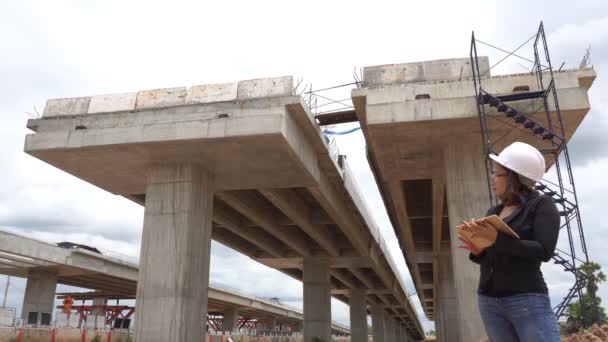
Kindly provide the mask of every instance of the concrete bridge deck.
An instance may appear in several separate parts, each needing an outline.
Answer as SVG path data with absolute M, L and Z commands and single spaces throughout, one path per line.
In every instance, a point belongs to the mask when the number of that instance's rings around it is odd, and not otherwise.
M 67 249 L 52 244 L 6 232 L 0 231 L 0 273 L 23 278 L 46 276 L 46 283 L 51 284 L 45 296 L 55 299 L 55 284 L 61 284 L 96 290 L 95 292 L 82 293 L 78 296 L 89 300 L 102 299 L 136 299 L 136 293 L 138 268 L 136 264 L 116 258 L 107 256 L 79 248 Z M 303 318 L 302 310 L 255 297 L 217 284 L 210 284 L 208 291 L 208 313 L 219 315 L 226 313 L 265 321 L 269 326 L 275 326 L 277 322 L 296 325 L 301 325 Z M 350 334 L 350 328 L 332 321 L 332 334 Z M 42 312 L 50 312 L 53 308 L 53 300 L 48 307 L 28 307 Z M 28 306 L 23 308 L 22 317 L 26 319 Z M 32 294 L 26 291 L 26 304 Z M 270 320 L 276 323 L 271 325 Z M 226 330 L 231 331 L 233 327 Z
M 352 91 L 353 102 L 367 143 L 369 163 L 376 179 L 427 317 L 435 322 L 439 341 L 476 341 L 485 335 L 477 308 L 476 291 L 479 273 L 478 266 L 468 261 L 468 253 L 456 247 L 460 244 L 453 229 L 464 219 L 483 216 L 488 209 L 489 201 L 481 133 L 469 58 L 375 66 L 363 68 L 363 87 Z M 566 140 L 570 138 L 590 108 L 587 92 L 596 76 L 592 68 L 554 72 L 555 82 L 566 133 Z M 523 141 L 538 147 L 541 151 L 550 149 L 551 145 L 522 128 L 518 129 L 494 108 L 489 113 L 489 129 L 496 142 L 494 148 L 498 151 L 515 141 Z M 534 73 L 490 76 L 488 57 L 480 57 L 480 73 L 485 75 L 482 82 L 485 90 L 495 95 L 513 94 L 518 89 L 538 90 L 536 77 Z M 514 108 L 525 113 L 536 113 L 531 116 L 547 126 L 546 113 L 536 111 L 544 105 L 539 98 L 508 103 Z M 553 122 L 557 125 L 554 102 L 550 102 Z M 553 162 L 548 153 L 546 159 L 548 168 Z
M 353 331 L 353 341 L 366 338 L 366 310 L 369 303 L 379 338 L 407 335 L 413 339 L 423 339 L 423 331 L 394 264 L 345 163 L 340 167 L 329 151 L 324 138 L 305 102 L 293 93 L 293 83 L 290 76 L 226 84 L 164 89 L 48 101 L 42 119 L 29 120 L 28 127 L 36 133 L 26 136 L 25 152 L 112 193 L 124 196 L 146 206 L 138 288 L 138 329 L 135 339 L 150 341 L 163 339 L 199 340 L 197 322 L 180 319 L 166 337 L 159 334 L 158 327 L 169 324 L 165 319 L 169 311 L 198 317 L 205 305 L 191 305 L 192 299 L 206 301 L 205 285 L 208 281 L 209 238 L 214 239 L 254 259 L 304 282 L 304 338 L 307 342 L 316 337 L 329 340 L 330 294 L 351 305 L 351 325 L 361 331 Z M 179 280 L 169 285 L 167 277 Z

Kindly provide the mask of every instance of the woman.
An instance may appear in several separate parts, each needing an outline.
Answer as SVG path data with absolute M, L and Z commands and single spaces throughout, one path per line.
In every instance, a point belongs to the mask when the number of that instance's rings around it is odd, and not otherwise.
M 460 247 L 470 250 L 470 260 L 480 265 L 480 278 L 478 292 L 479 311 L 489 339 L 494 342 L 527 341 L 560 341 L 559 329 L 549 301 L 548 290 L 540 268 L 542 262 L 547 262 L 552 258 L 557 242 L 560 225 L 560 217 L 554 201 L 551 197 L 540 194 L 532 188 L 535 183 L 541 181 L 545 171 L 545 162 L 541 152 L 526 143 L 516 142 L 506 148 L 497 156 L 490 156 L 494 161 L 494 169 L 492 175 L 492 188 L 501 203 L 487 211 L 487 215 L 498 215 L 520 236 L 520 240 L 508 236 L 482 224 L 480 220 L 467 222 L 465 229 L 470 230 L 474 237 L 485 238 L 494 243 L 484 250 L 478 250 L 465 238 L 459 238 L 465 245 Z

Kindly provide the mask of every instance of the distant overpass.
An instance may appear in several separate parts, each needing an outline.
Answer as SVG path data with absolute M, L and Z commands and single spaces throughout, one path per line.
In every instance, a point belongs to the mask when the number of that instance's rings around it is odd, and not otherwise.
M 138 267 L 133 263 L 80 248 L 64 248 L 45 242 L 7 232 L 0 231 L 0 273 L 18 277 L 40 279 L 40 283 L 48 286 L 35 288 L 28 282 L 26 289 L 22 317 L 26 319 L 28 310 L 39 312 L 52 312 L 55 295 L 55 284 L 61 284 L 96 290 L 106 294 L 105 299 L 135 299 L 136 295 Z M 211 284 L 209 288 L 208 311 L 210 315 L 230 315 L 234 318 L 238 316 L 260 320 L 271 330 L 279 323 L 301 326 L 304 314 L 299 309 L 275 303 L 217 285 Z M 332 334 L 350 334 L 350 328 L 332 321 Z M 230 328 L 225 326 L 227 332 L 233 330 L 236 320 L 229 321 Z M 90 294 L 92 301 L 100 296 Z M 81 294 L 84 300 L 87 294 Z

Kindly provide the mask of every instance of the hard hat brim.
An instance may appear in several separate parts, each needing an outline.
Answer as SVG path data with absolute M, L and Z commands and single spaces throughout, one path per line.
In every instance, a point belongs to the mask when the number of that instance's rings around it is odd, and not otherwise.
M 508 163 L 506 163 L 501 159 L 499 155 L 495 155 L 491 154 L 489 156 L 491 159 L 507 169 L 508 169 L 520 175 L 533 180 L 540 183 L 540 179 L 535 179 L 538 177 L 534 177 L 530 175 L 527 175 L 516 169 L 511 166 L 505 165 Z

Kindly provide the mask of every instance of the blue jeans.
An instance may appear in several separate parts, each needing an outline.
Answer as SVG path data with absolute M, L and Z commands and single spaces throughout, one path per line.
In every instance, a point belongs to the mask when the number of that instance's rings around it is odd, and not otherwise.
M 491 342 L 537 342 L 541 341 L 552 342 L 558 342 L 561 340 L 556 318 L 552 311 L 549 298 L 547 294 L 528 293 L 504 297 L 491 297 L 480 295 L 478 297 L 479 308 L 482 320 L 487 334 Z

